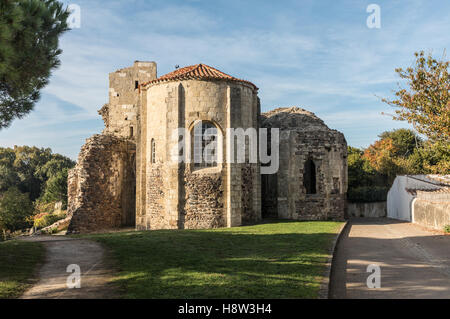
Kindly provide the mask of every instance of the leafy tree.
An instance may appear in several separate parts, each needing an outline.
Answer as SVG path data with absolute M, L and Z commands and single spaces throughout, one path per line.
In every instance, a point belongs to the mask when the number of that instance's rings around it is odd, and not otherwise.
M 0 129 L 9 126 L 13 119 L 20 118 L 29 113 L 40 96 L 40 90 L 48 84 L 51 71 L 60 64 L 59 56 L 62 52 L 59 48 L 58 38 L 68 29 L 67 22 L 69 11 L 63 8 L 62 4 L 56 0 L 0 0 L 0 125 Z
M 44 192 L 42 196 L 42 202 L 57 202 L 61 201 L 64 209 L 67 205 L 67 188 L 68 168 L 63 168 L 62 170 L 57 172 L 48 179 L 45 185 Z
M 7 167 L 13 167 L 16 155 L 15 154 L 14 150 L 10 148 L 1 148 L 0 146 L 0 165 L 3 165 Z
M 386 186 L 386 176 L 377 171 L 371 164 L 369 160 L 364 155 L 364 150 L 348 146 L 348 183 L 349 187 L 348 192 L 348 199 L 353 202 L 362 202 L 385 201 L 388 189 Z
M 450 174 L 450 144 L 443 141 L 422 140 L 413 131 L 405 129 L 399 129 L 385 132 L 379 135 L 380 139 L 376 141 L 365 150 L 351 147 L 348 148 L 348 183 L 349 187 L 348 196 L 349 200 L 358 202 L 359 201 L 368 202 L 372 201 L 385 200 L 387 192 L 396 176 L 402 174 Z
M 60 173 L 65 169 L 72 168 L 76 163 L 68 158 L 59 154 L 52 154 L 51 149 L 23 146 L 17 146 L 13 149 L 9 148 L 0 148 L 0 192 L 4 191 L 10 187 L 16 186 L 24 193 L 29 193 L 30 198 L 33 202 L 44 193 L 47 181 Z
M 21 180 L 20 186 L 19 187 L 22 192 L 30 194 L 30 199 L 33 201 L 41 195 L 43 183 L 47 180 L 37 173 L 47 162 L 51 160 L 52 156 L 50 147 L 46 149 L 26 146 L 16 146 L 14 149 L 15 154 L 14 167 Z
M 25 228 L 30 225 L 29 218 L 33 213 L 33 206 L 27 194 L 23 193 L 16 187 L 11 187 L 5 192 L 3 194 L 0 200 L 0 229 L 3 233 L 5 237 L 6 230 L 13 231 Z
M 422 140 L 415 132 L 409 129 L 405 129 L 401 128 L 403 129 L 398 129 L 384 132 L 378 136 L 383 140 L 386 139 L 391 139 L 395 151 L 394 155 L 401 157 L 407 157 L 413 154 L 416 149 L 421 146 Z
M 13 186 L 17 187 L 19 185 L 20 181 L 20 180 L 16 172 L 10 167 L 3 165 L 0 164 L 0 193 L 5 191 L 9 188 Z
M 449 92 L 450 84 L 449 67 L 450 61 L 437 60 L 430 54 L 426 57 L 423 51 L 415 52 L 416 59 L 414 67 L 408 67 L 407 69 L 399 68 L 395 70 L 402 80 L 406 80 L 410 90 L 400 87 L 396 94 L 396 100 L 382 99 L 382 101 L 394 107 L 398 108 L 394 119 L 398 120 L 407 121 L 413 124 L 416 130 L 434 140 L 440 140 L 448 142 L 450 139 L 450 105 Z
M 51 160 L 50 160 L 37 171 L 37 174 L 41 175 L 46 182 L 44 187 L 44 191 L 41 197 L 42 201 L 47 203 L 49 202 L 60 201 L 63 203 L 63 207 L 67 207 L 67 186 L 68 170 L 74 166 L 75 162 L 66 157 L 58 154 L 54 154 Z
M 368 162 L 363 156 L 364 152 L 360 149 L 349 146 L 348 149 L 348 183 L 350 188 L 369 185 L 371 184 L 374 176 L 374 172 L 375 172 Z
M 364 152 L 363 158 L 369 161 L 370 165 L 381 175 L 385 178 L 385 183 L 388 184 L 393 181 L 401 169 L 397 164 L 395 154 L 398 153 L 398 149 L 394 145 L 394 141 L 390 138 L 386 138 L 377 141 L 373 144 L 368 147 Z
M 36 203 L 36 208 L 39 209 L 39 205 L 45 205 L 57 201 L 63 202 L 63 206 L 67 206 L 67 180 L 68 170 L 74 166 L 75 162 L 66 157 L 59 154 L 52 154 L 51 149 L 25 146 L 15 146 L 14 149 L 8 148 L 0 148 L 0 230 L 4 233 L 8 230 L 12 231 L 23 228 L 29 225 L 27 218 L 33 213 L 34 209 L 32 202 Z
M 53 154 L 51 159 L 48 161 L 36 171 L 36 174 L 40 176 L 44 179 L 47 179 L 52 177 L 63 171 L 66 168 L 72 168 L 75 164 L 75 162 L 68 158 L 59 154 Z
M 441 174 L 445 175 L 450 173 L 450 143 L 440 142 L 435 142 L 427 141 L 422 148 L 418 150 L 414 156 L 414 158 L 417 158 L 420 163 L 421 171 L 426 174 L 428 173 Z

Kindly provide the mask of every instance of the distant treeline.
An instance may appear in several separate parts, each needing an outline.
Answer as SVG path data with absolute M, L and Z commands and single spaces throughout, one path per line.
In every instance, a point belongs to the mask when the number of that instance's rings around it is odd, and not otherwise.
M 16 146 L 13 148 L 0 148 L 0 230 L 7 231 L 5 230 L 13 231 L 27 227 L 32 225 L 32 216 L 37 212 L 36 207 L 45 203 L 62 202 L 63 208 L 67 207 L 67 180 L 68 170 L 74 166 L 75 162 L 68 158 L 62 155 L 52 153 L 51 148 L 41 148 L 25 146 Z
M 388 131 L 379 135 L 380 139 L 366 149 L 362 149 L 351 147 L 348 148 L 348 180 L 349 184 L 348 195 L 348 199 L 353 202 L 369 202 L 382 201 L 386 200 L 387 193 L 397 175 L 418 174 L 450 174 L 450 142 L 425 140 L 418 136 L 414 131 L 407 129 L 396 129 L 398 130 Z

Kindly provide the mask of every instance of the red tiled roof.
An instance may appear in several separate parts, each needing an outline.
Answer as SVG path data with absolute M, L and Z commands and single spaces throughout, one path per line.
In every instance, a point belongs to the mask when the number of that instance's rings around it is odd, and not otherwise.
M 228 81 L 239 82 L 247 84 L 251 86 L 257 90 L 258 88 L 251 82 L 233 77 L 205 64 L 198 64 L 181 68 L 162 76 L 156 79 L 143 84 L 143 86 L 156 83 L 176 81 L 193 79 L 206 80 L 223 80 Z

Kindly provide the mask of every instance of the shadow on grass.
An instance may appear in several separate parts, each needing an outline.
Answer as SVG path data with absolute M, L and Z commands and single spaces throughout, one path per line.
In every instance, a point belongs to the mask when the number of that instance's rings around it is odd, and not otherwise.
M 125 288 L 128 298 L 316 298 L 323 275 L 328 251 L 340 223 L 332 222 L 277 222 L 238 228 L 211 230 L 178 230 L 105 234 L 92 236 L 109 247 L 121 270 L 116 282 Z

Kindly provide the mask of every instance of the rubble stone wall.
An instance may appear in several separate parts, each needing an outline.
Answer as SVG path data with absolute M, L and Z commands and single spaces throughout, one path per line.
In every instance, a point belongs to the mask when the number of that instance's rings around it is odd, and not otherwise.
M 200 173 L 194 173 L 187 169 L 185 173 L 186 191 L 184 208 L 182 212 L 181 219 L 180 228 L 187 229 L 202 229 L 226 227 L 226 220 L 224 212 L 224 196 L 223 177 L 220 172 L 204 174 Z
M 312 113 L 299 108 L 282 108 L 263 114 L 262 119 L 262 127 L 280 129 L 280 167 L 276 177 L 266 178 L 266 183 L 276 178 L 277 182 L 277 193 L 262 194 L 265 202 L 271 204 L 276 203 L 278 211 L 278 217 L 299 220 L 311 220 L 344 219 L 346 194 L 347 190 L 347 145 L 343 134 L 335 130 L 329 129 L 324 123 Z M 315 166 L 315 193 L 308 194 L 304 185 L 305 162 L 312 160 Z M 264 189 L 269 190 L 266 184 Z M 273 208 L 267 212 L 273 212 Z
M 127 140 L 109 135 L 95 135 L 86 141 L 80 152 L 77 164 L 69 173 L 68 182 L 68 213 L 72 218 L 68 229 L 68 233 L 81 233 L 92 232 L 125 226 L 135 226 L 135 144 Z

